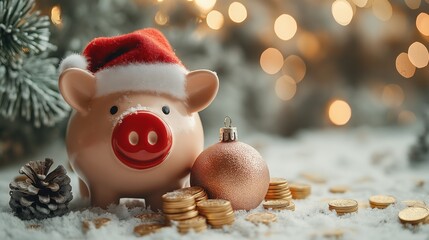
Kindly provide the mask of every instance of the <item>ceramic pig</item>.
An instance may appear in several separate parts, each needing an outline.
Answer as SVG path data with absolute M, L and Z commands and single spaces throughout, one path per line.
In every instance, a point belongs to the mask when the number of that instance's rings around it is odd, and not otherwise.
M 80 189 L 82 196 L 89 196 L 92 205 L 104 208 L 112 203 L 118 203 L 120 198 L 143 198 L 154 209 L 160 209 L 162 205 L 161 194 L 183 187 L 187 184 L 191 167 L 203 148 L 203 130 L 198 113 L 209 105 L 217 94 L 219 82 L 215 73 L 207 70 L 201 70 L 189 72 L 182 64 L 163 35 L 155 29 L 144 29 L 129 34 L 108 38 L 97 38 L 90 42 L 81 55 L 74 54 L 64 59 L 60 67 L 59 89 L 64 98 L 74 110 L 70 118 L 66 140 L 67 151 L 71 165 L 80 178 Z

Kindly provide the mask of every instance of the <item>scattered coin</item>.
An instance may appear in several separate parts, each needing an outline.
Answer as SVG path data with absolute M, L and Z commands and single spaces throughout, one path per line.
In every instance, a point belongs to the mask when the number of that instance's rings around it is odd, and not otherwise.
M 391 196 L 381 195 L 374 195 L 369 198 L 369 201 L 371 208 L 377 208 L 382 209 L 386 208 L 390 205 L 395 203 L 396 201 L 396 199 L 395 198 Z
M 90 221 L 88 220 L 83 221 L 82 224 L 83 231 L 86 232 L 89 230 L 91 222 L 95 227 L 97 230 L 103 226 L 107 225 L 111 220 L 112 219 L 106 218 L 97 218 Z
M 334 230 L 329 230 L 324 232 L 323 235 L 326 238 L 332 238 L 339 239 L 343 237 L 344 233 L 345 232 L 341 229 L 332 229 Z
M 216 228 L 220 228 L 224 225 L 230 225 L 234 223 L 235 219 L 235 215 L 230 202 L 226 200 L 218 199 L 209 199 L 207 200 L 200 201 L 197 205 L 198 210 L 200 214 L 207 218 L 207 223 L 209 223 L 212 227 Z
M 277 220 L 277 216 L 275 214 L 267 212 L 264 212 L 260 213 L 255 213 L 249 214 L 246 218 L 246 220 L 251 222 L 255 224 L 264 223 L 264 224 L 268 224 Z
M 428 207 L 425 203 L 424 201 L 418 200 L 403 200 L 402 203 L 408 207 L 417 207 L 428 208 Z
M 143 224 L 136 226 L 134 229 L 134 233 L 138 236 L 142 236 L 147 235 L 151 233 L 153 233 L 161 229 L 161 228 L 165 226 L 161 224 Z
M 143 213 L 133 217 L 138 218 L 142 220 L 143 222 L 148 223 L 163 223 L 165 222 L 165 218 L 163 214 L 157 213 Z
M 28 229 L 34 229 L 35 230 L 43 228 L 42 227 L 42 225 L 38 224 L 30 224 L 25 227 Z
M 308 180 L 308 181 L 312 181 L 310 182 L 321 184 L 326 182 L 326 178 L 315 173 L 303 172 L 305 173 L 301 173 L 301 176 Z
M 348 187 L 344 186 L 334 186 L 330 187 L 329 191 L 332 193 L 344 193 L 348 191 Z
M 417 207 L 409 207 L 399 212 L 398 216 L 401 222 L 405 224 L 406 223 L 413 224 L 418 224 L 424 222 L 429 216 L 429 210 L 425 208 Z
M 358 210 L 358 202 L 352 199 L 337 199 L 333 200 L 328 203 L 329 207 L 329 210 L 335 210 L 338 216 L 339 215 L 343 215 L 349 213 L 357 212 Z

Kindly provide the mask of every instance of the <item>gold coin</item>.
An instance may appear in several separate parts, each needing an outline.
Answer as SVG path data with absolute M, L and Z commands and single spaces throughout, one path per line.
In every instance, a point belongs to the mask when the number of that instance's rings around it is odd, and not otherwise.
M 216 219 L 223 218 L 227 216 L 234 215 L 234 211 L 232 209 L 228 209 L 228 210 L 220 212 L 210 213 L 206 213 L 205 215 L 207 219 Z
M 198 195 L 198 196 L 204 194 L 204 192 L 205 192 L 203 188 L 198 186 L 194 186 L 192 187 L 188 187 L 175 190 L 174 192 L 179 192 L 187 194 L 193 195 L 194 197 Z
M 198 211 L 196 210 L 192 210 L 184 213 L 168 214 L 165 214 L 166 218 L 169 220 L 184 220 L 192 218 L 197 216 L 198 215 Z
M 84 232 L 88 231 L 90 227 L 90 223 L 91 221 L 94 225 L 96 229 L 98 229 L 103 226 L 110 222 L 112 220 L 109 218 L 97 218 L 90 221 L 86 220 L 82 222 L 82 227 Z
M 161 224 L 142 224 L 137 226 L 134 229 L 134 233 L 139 236 L 143 236 L 148 234 L 153 233 L 157 231 L 161 228 L 165 226 Z
M 333 230 L 329 230 L 324 232 L 323 235 L 326 238 L 333 238 L 338 239 L 342 238 L 344 234 L 343 230 L 339 229 L 335 229 Z
M 196 205 L 194 204 L 188 207 L 180 208 L 168 207 L 164 206 L 163 208 L 163 212 L 169 214 L 182 213 L 190 211 L 196 209 Z
M 335 209 L 344 209 L 357 207 L 358 205 L 357 201 L 352 199 L 336 199 L 331 201 L 327 204 L 331 207 Z
M 275 214 L 267 212 L 262 212 L 260 213 L 255 213 L 249 214 L 246 218 L 246 220 L 251 222 L 257 224 L 261 223 L 268 224 L 277 220 L 277 216 Z
M 381 195 L 373 195 L 375 196 L 371 196 L 369 199 L 370 204 L 376 205 L 387 206 L 396 202 L 396 200 L 395 198 L 391 196 Z
M 290 202 L 291 201 L 285 200 L 270 200 L 263 202 L 263 206 L 265 209 L 274 208 L 280 208 L 289 206 Z
M 186 201 L 190 201 L 194 200 L 194 198 L 191 194 L 179 192 L 168 192 L 162 196 L 163 201 L 166 202 L 173 202 Z
M 287 184 L 287 180 L 283 178 L 275 177 L 271 178 L 270 179 L 270 183 L 268 184 L 273 185 Z
M 208 199 L 206 200 L 200 201 L 197 205 L 197 207 L 203 209 L 203 210 L 208 209 L 217 209 L 222 208 L 231 207 L 231 203 L 229 201 L 221 199 Z
M 196 216 L 196 217 L 185 220 L 179 221 L 179 226 L 196 226 L 205 225 L 206 223 L 206 218 L 202 216 Z
M 332 193 L 344 193 L 348 191 L 348 187 L 344 186 L 334 186 L 330 187 L 329 191 Z
M 317 174 L 313 173 L 301 173 L 301 176 L 312 182 L 317 183 L 325 183 L 326 181 L 327 180 L 323 177 Z
M 398 216 L 401 222 L 403 223 L 407 223 L 416 224 L 421 222 L 425 220 L 429 215 L 429 210 L 425 208 L 417 207 L 409 207 L 399 212 Z

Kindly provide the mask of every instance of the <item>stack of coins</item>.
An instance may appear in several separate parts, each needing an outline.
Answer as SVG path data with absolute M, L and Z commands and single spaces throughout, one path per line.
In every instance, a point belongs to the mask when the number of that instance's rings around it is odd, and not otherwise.
M 262 212 L 264 213 L 255 213 L 249 214 L 246 218 L 246 220 L 251 222 L 255 224 L 264 223 L 264 224 L 268 224 L 277 220 L 277 216 L 275 214 L 267 212 Z
M 335 199 L 337 200 L 333 200 L 328 203 L 329 207 L 329 210 L 335 210 L 338 216 L 343 215 L 349 213 L 357 212 L 358 210 L 358 202 L 354 200 L 350 199 Z
M 178 222 L 178 231 L 181 233 L 187 233 L 192 230 L 196 232 L 200 232 L 205 230 L 207 229 L 206 218 L 202 216 L 198 216 L 190 219 L 179 221 Z
M 196 204 L 197 203 L 203 200 L 207 200 L 208 198 L 207 194 L 203 188 L 198 186 L 192 186 L 194 187 L 189 187 L 176 190 L 175 192 L 180 192 L 192 195 L 195 199 Z
M 269 187 L 267 193 L 265 197 L 265 200 L 277 200 L 281 199 L 288 200 L 292 200 L 292 196 L 288 183 L 285 179 L 281 178 L 271 178 L 270 180 Z
M 207 222 L 214 228 L 220 228 L 224 225 L 230 225 L 234 223 L 235 219 L 235 215 L 230 202 L 226 200 L 218 199 L 210 199 L 201 201 L 197 204 L 198 210 L 200 214 L 207 218 Z
M 295 205 L 292 201 L 280 199 L 281 200 L 268 200 L 264 202 L 263 201 L 263 206 L 265 209 L 280 210 L 289 210 L 294 211 L 295 209 Z
M 395 198 L 391 196 L 379 195 L 374 195 L 376 196 L 371 196 L 369 199 L 369 201 L 371 208 L 377 208 L 382 209 L 386 208 L 390 205 L 396 202 L 396 200 Z
M 163 211 L 167 220 L 173 220 L 177 221 L 189 219 L 197 216 L 198 212 L 196 209 L 195 199 L 192 195 L 180 192 L 170 192 L 162 195 L 163 203 Z
M 307 198 L 310 195 L 311 191 L 311 186 L 306 184 L 302 184 L 292 183 L 288 185 L 291 192 L 293 200 L 294 199 L 303 199 Z
M 429 218 L 429 211 L 427 208 L 417 207 L 409 207 L 399 212 L 398 216 L 401 222 L 405 224 L 409 223 L 415 225 L 421 223 L 426 223 L 428 218 Z

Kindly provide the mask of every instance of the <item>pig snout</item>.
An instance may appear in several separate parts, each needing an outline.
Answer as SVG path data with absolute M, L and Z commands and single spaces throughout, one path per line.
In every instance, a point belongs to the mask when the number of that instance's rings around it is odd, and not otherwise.
M 158 165 L 164 161 L 170 152 L 172 144 L 172 135 L 169 127 L 160 117 L 149 111 L 143 110 L 139 110 L 123 117 L 121 121 L 118 122 L 114 128 L 112 136 L 112 148 L 117 158 L 123 163 L 131 168 L 140 169 L 147 169 Z

